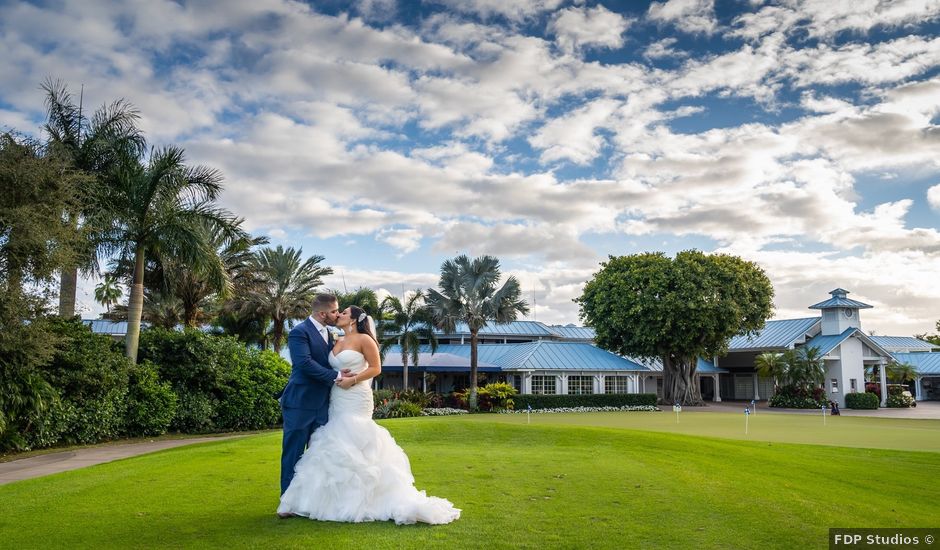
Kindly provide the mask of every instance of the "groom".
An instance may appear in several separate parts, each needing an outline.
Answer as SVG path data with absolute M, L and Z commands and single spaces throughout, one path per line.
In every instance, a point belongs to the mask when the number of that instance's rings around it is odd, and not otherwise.
M 332 335 L 327 328 L 336 325 L 339 314 L 337 298 L 331 294 L 320 293 L 314 298 L 312 315 L 291 330 L 288 337 L 288 344 L 292 365 L 291 375 L 280 399 L 283 417 L 283 433 L 281 467 L 281 495 L 286 491 L 293 477 L 295 464 L 301 458 L 312 433 L 319 427 L 327 424 L 330 389 L 345 375 L 334 371 L 329 364 L 329 354 L 334 344 Z

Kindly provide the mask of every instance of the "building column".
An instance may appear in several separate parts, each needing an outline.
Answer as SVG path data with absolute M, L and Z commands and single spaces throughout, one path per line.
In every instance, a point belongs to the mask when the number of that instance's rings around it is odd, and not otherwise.
M 635 374 L 632 376 L 633 386 L 633 393 L 640 393 L 639 384 L 639 374 Z
M 558 390 L 558 394 L 567 395 L 568 391 L 568 378 L 567 374 L 563 374 L 556 376 L 556 383 L 559 387 Z
M 756 372 L 753 376 L 753 399 L 756 401 L 760 400 L 759 391 L 759 381 L 758 383 L 759 378 Z
M 714 393 L 713 402 L 721 402 L 720 394 L 719 377 L 718 373 L 711 376 L 714 381 Z
M 605 389 L 605 374 L 596 374 L 593 376 L 594 394 L 603 394 Z
M 915 377 L 915 401 L 922 401 L 923 399 L 922 381 L 922 377 Z
M 526 372 L 519 374 L 522 376 L 521 387 L 521 394 L 532 394 L 531 386 L 531 382 L 532 372 Z
M 879 363 L 880 384 L 881 400 L 881 407 L 887 407 L 887 398 L 888 392 L 887 392 L 886 369 L 886 362 L 884 358 L 880 358 Z

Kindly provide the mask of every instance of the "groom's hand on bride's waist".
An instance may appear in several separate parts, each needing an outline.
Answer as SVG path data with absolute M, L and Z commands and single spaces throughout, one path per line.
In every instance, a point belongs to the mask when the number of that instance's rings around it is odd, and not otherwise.
M 351 378 L 355 376 L 355 374 L 351 372 L 351 370 L 347 368 L 348 369 L 343 369 L 340 371 L 342 378 Z

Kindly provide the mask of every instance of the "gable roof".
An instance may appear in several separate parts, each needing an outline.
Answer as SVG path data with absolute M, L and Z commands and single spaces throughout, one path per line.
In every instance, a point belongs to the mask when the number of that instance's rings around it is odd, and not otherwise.
M 732 338 L 729 344 L 729 351 L 755 351 L 791 348 L 794 344 L 804 342 L 810 334 L 818 330 L 818 326 L 821 321 L 820 317 L 777 320 L 768 321 L 763 328 L 755 335 L 751 336 L 739 335 Z
M 886 357 L 891 357 L 891 354 L 879 345 L 857 327 L 850 327 L 838 335 L 817 335 L 804 345 L 807 347 L 816 347 L 821 355 L 825 356 L 850 337 L 856 337 L 863 341 L 867 346 L 880 355 Z
M 697 364 L 697 373 L 704 374 L 726 373 L 730 371 L 716 366 L 711 362 L 698 357 Z M 632 358 L 632 360 L 643 365 L 656 372 L 663 372 L 663 367 L 662 362 L 660 358 L 651 358 L 647 359 L 641 358 Z

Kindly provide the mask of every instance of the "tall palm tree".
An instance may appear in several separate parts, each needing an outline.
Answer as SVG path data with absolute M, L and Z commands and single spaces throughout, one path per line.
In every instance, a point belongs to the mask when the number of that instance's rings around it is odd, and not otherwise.
M 906 363 L 902 363 L 895 361 L 891 361 L 886 366 L 886 375 L 891 382 L 900 384 L 904 384 L 916 378 L 917 372 L 915 368 L 911 365 Z
M 497 287 L 500 277 L 500 266 L 497 258 L 486 255 L 471 259 L 464 254 L 442 263 L 439 290 L 428 289 L 426 299 L 435 325 L 447 332 L 455 332 L 457 322 L 465 322 L 470 330 L 471 360 L 469 405 L 472 409 L 477 407 L 478 333 L 489 322 L 506 323 L 516 320 L 517 316 L 528 314 L 528 305 L 521 297 L 521 288 L 517 279 L 510 275 L 501 287 Z
M 146 167 L 137 158 L 126 158 L 117 170 L 103 215 L 116 220 L 104 235 L 104 242 L 119 250 L 126 262 L 133 258 L 133 271 L 128 310 L 128 330 L 126 340 L 126 355 L 136 362 L 144 295 L 144 275 L 147 256 L 151 254 L 173 258 L 205 273 L 214 284 L 221 284 L 225 276 L 216 252 L 206 235 L 205 227 L 219 231 L 227 239 L 233 241 L 244 236 L 234 216 L 213 204 L 221 190 L 221 173 L 202 166 L 186 167 L 183 149 L 167 147 L 159 150 L 152 150 Z
M 107 273 L 100 284 L 95 287 L 95 298 L 97 302 L 105 306 L 108 314 L 110 314 L 112 305 L 117 303 L 123 294 L 119 284 L 118 277 L 111 273 Z
M 438 348 L 438 341 L 433 329 L 431 313 L 426 306 L 424 295 L 419 288 L 405 298 L 404 304 L 397 297 L 389 296 L 383 300 L 382 304 L 384 332 L 390 335 L 381 340 L 381 352 L 384 357 L 390 347 L 396 344 L 400 345 L 403 370 L 403 390 L 407 390 L 408 381 L 409 357 L 413 366 L 417 368 L 419 364 L 420 341 L 424 339 L 429 342 L 431 353 L 435 353 Z
M 301 262 L 302 249 L 284 248 L 279 245 L 275 248 L 263 248 L 255 254 L 253 266 L 254 276 L 258 277 L 258 284 L 252 287 L 240 301 L 241 312 L 268 317 L 273 323 L 272 343 L 275 351 L 280 352 L 286 324 L 289 320 L 303 318 L 310 314 L 310 305 L 317 288 L 322 285 L 322 277 L 332 274 L 333 269 L 318 265 L 324 260 L 324 256 L 314 255 L 305 261 Z
M 111 224 L 99 215 L 93 218 L 105 225 L 89 224 L 89 213 L 100 213 L 102 195 L 108 192 L 105 180 L 121 158 L 138 156 L 143 153 L 145 142 L 142 132 L 137 126 L 140 115 L 138 110 L 123 99 L 102 106 L 89 118 L 82 113 L 82 106 L 75 104 L 64 82 L 48 79 L 41 86 L 46 93 L 47 121 L 44 126 L 50 148 L 67 160 L 73 170 L 85 172 L 95 176 L 83 189 L 80 205 L 62 214 L 76 229 L 81 229 L 84 236 L 77 263 L 62 268 L 60 276 L 59 315 L 65 317 L 74 316 L 78 270 L 88 273 L 97 271 L 97 254 L 101 248 L 100 230 Z

